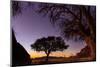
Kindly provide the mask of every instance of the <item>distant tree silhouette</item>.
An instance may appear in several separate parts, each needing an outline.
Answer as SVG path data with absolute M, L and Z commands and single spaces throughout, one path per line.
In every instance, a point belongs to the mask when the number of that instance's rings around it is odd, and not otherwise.
M 37 51 L 44 51 L 46 53 L 47 57 L 46 56 L 46 61 L 48 61 L 48 58 L 51 52 L 56 51 L 63 51 L 63 50 L 68 48 L 69 45 L 65 45 L 65 44 L 64 40 L 60 37 L 49 36 L 48 38 L 41 38 L 37 40 L 36 41 L 35 43 L 31 45 L 31 48 Z
M 55 25 L 55 24 L 59 25 L 61 30 L 61 34 L 67 39 L 81 40 L 85 41 L 88 47 L 90 47 L 90 50 L 91 54 L 89 58 L 90 60 L 90 57 L 92 61 L 93 60 L 96 58 L 96 8 L 95 6 L 75 5 L 58 4 L 44 3 L 36 3 L 40 6 L 39 7 L 38 13 L 42 13 L 45 17 L 45 15 L 49 16 L 51 22 Z M 21 2 L 14 3 L 17 1 L 12 1 L 12 9 L 13 15 L 15 15 L 19 13 L 21 13 L 20 4 Z
M 87 46 L 91 47 L 90 48 L 91 56 L 88 58 L 91 60 L 95 59 L 96 51 L 95 47 L 96 45 L 96 7 L 94 6 L 90 6 L 78 5 L 74 5 L 58 4 L 53 4 L 45 3 L 41 3 L 40 5 L 39 3 L 39 8 L 38 13 L 42 13 L 45 17 L 45 15 L 49 16 L 51 22 L 55 25 L 56 25 L 56 24 L 60 26 L 61 32 L 62 34 L 65 38 L 73 40 L 73 39 L 76 40 L 82 40 L 86 42 Z

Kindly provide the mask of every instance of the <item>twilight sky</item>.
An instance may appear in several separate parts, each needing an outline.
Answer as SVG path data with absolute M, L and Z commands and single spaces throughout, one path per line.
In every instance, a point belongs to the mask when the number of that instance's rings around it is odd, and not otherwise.
M 32 7 L 34 6 L 26 6 L 26 4 L 24 1 L 22 5 L 24 8 L 22 9 L 22 13 L 17 15 L 16 16 L 11 18 L 11 24 L 15 32 L 15 35 L 17 40 L 27 51 L 30 55 L 32 54 L 36 55 L 35 54 L 39 55 L 43 55 L 44 53 L 39 54 L 35 52 L 31 49 L 30 45 L 36 41 L 38 39 L 43 37 L 54 36 L 61 36 L 60 33 L 60 29 L 59 31 L 58 27 L 54 26 L 50 23 L 49 19 L 46 15 L 45 17 L 40 14 L 36 13 L 35 10 L 37 10 L 37 4 L 36 2 L 35 4 L 36 6 Z M 66 44 L 69 44 L 70 46 L 68 49 L 63 52 L 64 53 L 67 55 L 70 54 L 74 54 L 80 51 L 80 49 L 84 47 L 85 45 L 85 43 L 83 42 L 75 42 L 71 40 L 67 41 L 65 39 Z M 55 55 L 59 54 L 60 52 L 59 52 L 55 54 L 54 52 L 54 56 Z

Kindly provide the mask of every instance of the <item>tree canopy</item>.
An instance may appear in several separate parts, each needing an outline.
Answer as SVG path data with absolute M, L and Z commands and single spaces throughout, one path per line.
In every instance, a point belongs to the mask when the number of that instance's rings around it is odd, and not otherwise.
M 49 16 L 50 20 L 53 24 L 59 24 L 59 25 L 61 28 L 62 33 L 65 38 L 70 39 L 74 39 L 72 38 L 79 39 L 84 39 L 85 36 L 90 36 L 93 40 L 94 42 L 96 38 L 95 39 L 96 33 L 96 28 L 95 30 L 96 26 L 96 21 L 95 23 L 96 19 L 96 16 L 95 18 L 96 14 L 96 10 L 94 9 L 97 9 L 93 6 L 77 5 L 71 5 L 61 4 L 41 3 L 39 6 L 40 10 L 39 8 L 38 13 L 43 13 L 41 14 Z
M 60 26 L 62 37 L 63 35 L 66 39 L 70 40 L 69 39 L 73 40 L 73 38 L 76 42 L 76 40 L 79 41 L 81 40 L 85 42 L 87 45 L 88 46 L 90 47 L 91 56 L 88 58 L 87 57 L 87 61 L 89 59 L 90 60 L 94 60 L 96 56 L 96 8 L 95 6 L 85 5 L 73 5 L 59 4 L 43 3 L 41 3 L 39 7 L 40 9 L 39 8 L 38 13 L 40 13 L 44 15 L 44 16 L 48 16 L 49 17 L 51 22 L 55 25 L 55 24 L 59 25 L 59 28 Z
M 68 48 L 69 46 L 70 45 L 66 45 L 63 39 L 60 37 L 48 36 L 50 37 L 44 38 L 45 37 L 38 39 L 37 39 L 35 43 L 31 45 L 31 48 L 37 51 L 44 51 L 46 53 L 47 57 L 48 57 L 51 52 L 56 51 L 63 51 L 63 50 Z
M 60 26 L 62 37 L 63 35 L 66 39 L 70 40 L 69 39 L 79 40 L 77 41 L 81 40 L 86 42 L 87 46 L 89 46 L 91 51 L 91 55 L 92 59 L 96 57 L 95 55 L 96 53 L 96 6 L 88 5 L 77 5 L 63 4 L 47 3 L 39 3 L 33 2 L 37 4 L 39 9 L 36 11 L 39 13 L 49 17 L 52 24 L 53 23 L 55 26 L 56 24 Z M 14 6 L 14 4 L 12 4 L 12 9 L 14 13 L 15 16 L 18 11 L 18 13 L 22 13 L 20 11 L 20 6 L 21 8 L 20 3 L 22 2 L 17 2 L 19 3 L 18 6 L 16 1 L 12 1 L 14 2 L 12 3 L 16 2 L 15 5 L 17 6 Z

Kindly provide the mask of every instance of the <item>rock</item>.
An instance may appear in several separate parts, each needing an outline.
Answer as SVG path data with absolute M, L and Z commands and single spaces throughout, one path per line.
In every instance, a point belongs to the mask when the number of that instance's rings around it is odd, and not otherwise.
M 31 61 L 30 56 L 21 44 L 17 42 L 17 41 L 15 37 L 13 29 L 12 32 L 12 66 L 21 66 L 31 64 Z
M 87 46 L 86 46 L 82 49 L 81 50 L 79 53 L 78 52 L 76 56 L 79 58 L 89 57 L 91 52 L 89 47 Z

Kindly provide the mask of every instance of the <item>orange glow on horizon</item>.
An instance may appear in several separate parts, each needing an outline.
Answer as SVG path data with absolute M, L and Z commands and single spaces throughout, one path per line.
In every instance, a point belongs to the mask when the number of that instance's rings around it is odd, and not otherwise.
M 64 52 L 58 51 L 54 52 L 51 52 L 50 56 L 61 57 L 68 57 L 73 56 L 73 54 L 69 52 L 63 51 Z M 31 58 L 36 58 L 45 56 L 47 55 L 43 52 L 30 51 L 29 53 Z

